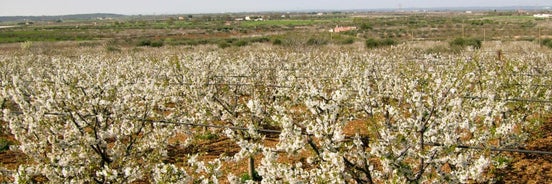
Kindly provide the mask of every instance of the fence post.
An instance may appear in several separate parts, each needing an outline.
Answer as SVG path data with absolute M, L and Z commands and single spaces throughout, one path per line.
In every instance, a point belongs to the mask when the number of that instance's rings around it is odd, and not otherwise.
M 541 29 L 542 28 L 538 27 L 538 43 L 541 48 L 543 46 L 541 38 Z
M 253 155 L 250 155 L 249 158 L 249 163 L 248 161 L 249 167 L 249 175 L 252 181 L 253 179 L 255 182 L 255 178 L 256 179 L 254 174 L 255 174 L 254 162 L 254 158 Z

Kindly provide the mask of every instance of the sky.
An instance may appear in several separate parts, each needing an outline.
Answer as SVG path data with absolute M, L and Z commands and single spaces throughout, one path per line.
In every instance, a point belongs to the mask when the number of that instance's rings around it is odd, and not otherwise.
M 251 12 L 260 11 L 290 11 L 313 10 L 340 10 L 363 9 L 375 9 L 422 8 L 451 7 L 489 7 L 512 6 L 552 6 L 552 0 L 0 0 L 0 16 L 31 16 L 76 14 L 93 13 L 111 13 L 131 15 L 145 14 L 182 14 L 205 13 Z

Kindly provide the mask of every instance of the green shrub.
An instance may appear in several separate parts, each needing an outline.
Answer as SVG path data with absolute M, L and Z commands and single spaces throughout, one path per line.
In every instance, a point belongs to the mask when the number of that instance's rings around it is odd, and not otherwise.
M 531 28 L 536 26 L 538 24 L 532 21 L 528 21 L 521 24 L 522 29 L 523 28 Z
M 236 42 L 235 45 L 239 47 L 245 46 L 248 45 L 248 42 L 244 40 L 240 40 Z
M 210 44 L 211 42 L 211 41 L 204 39 L 202 39 L 196 42 L 196 43 L 201 45 Z
M 455 39 L 449 43 L 451 47 L 452 46 L 457 46 L 464 47 L 466 44 L 466 40 L 463 38 L 457 38 Z
M 137 46 L 141 46 L 158 47 L 162 47 L 164 44 L 164 42 L 160 40 L 153 41 L 149 40 L 141 40 L 137 45 Z
M 373 30 L 373 26 L 369 23 L 364 23 L 360 25 L 360 30 Z
M 86 41 L 84 42 L 79 42 L 78 45 L 80 47 L 95 47 L 100 45 L 100 43 L 98 42 L 92 42 Z
M 325 45 L 329 42 L 327 40 L 318 38 L 309 38 L 311 39 L 307 40 L 306 44 L 309 45 Z
M 272 43 L 274 45 L 282 45 L 283 43 L 284 42 L 280 39 L 277 38 L 273 40 Z
M 0 138 L 0 153 L 5 151 L 9 150 L 9 146 L 14 144 L 10 141 L 4 138 Z
M 207 133 L 195 136 L 197 137 L 197 138 L 205 140 L 213 140 L 218 138 L 219 136 L 216 134 L 214 134 L 210 132 Z
M 379 47 L 379 43 L 378 40 L 371 38 L 370 38 L 366 40 L 365 44 L 367 48 L 374 48 Z
M 218 45 L 218 47 L 223 49 L 226 48 L 230 47 L 231 45 L 229 43 L 225 42 L 219 42 Z
M 345 39 L 340 41 L 341 44 L 352 44 L 356 41 L 355 40 L 354 38 L 347 38 Z
M 448 53 L 452 53 L 456 54 L 461 53 L 462 49 L 461 47 L 448 47 L 444 45 L 438 45 L 434 46 L 425 50 L 425 53 L 430 54 L 437 54 Z
M 120 46 L 119 41 L 114 39 L 109 39 L 111 40 L 108 40 L 104 46 L 107 51 L 110 52 L 120 52 L 121 50 Z
M 482 45 L 482 41 L 480 39 L 472 38 L 457 38 L 450 42 L 450 46 L 454 48 L 455 47 L 460 48 L 464 48 L 468 46 L 470 46 L 476 49 L 480 49 Z
M 358 32 L 357 30 L 350 30 L 348 31 L 340 32 L 341 35 L 343 35 L 356 36 Z
M 256 43 L 254 42 L 258 43 L 261 43 L 270 42 L 270 39 L 266 37 L 255 37 L 257 38 L 253 38 L 252 37 L 251 42 Z
M 548 38 L 545 39 L 541 41 L 541 45 L 551 48 L 552 48 L 552 39 Z
M 233 38 L 227 38 L 229 39 L 225 39 L 226 43 L 232 44 L 233 43 L 237 41 L 239 39 Z
M 479 39 L 471 39 L 468 41 L 468 45 L 473 47 L 477 49 L 480 49 L 482 46 L 482 41 Z
M 399 44 L 397 42 L 397 41 L 394 40 L 390 38 L 386 38 L 386 39 L 381 40 L 381 45 L 384 46 L 390 46 Z
M 117 46 L 112 45 L 108 45 L 105 47 L 108 52 L 120 52 L 121 50 L 122 49 Z
M 160 40 L 155 41 L 151 42 L 151 45 L 149 46 L 154 47 L 162 47 L 164 44 L 164 42 Z
M 255 176 L 251 177 L 248 173 L 245 173 L 240 176 L 240 180 L 242 183 L 246 183 L 249 180 L 257 181 L 261 181 L 262 179 L 262 178 L 255 170 L 253 174 Z
M 139 46 L 150 46 L 151 44 L 151 40 L 142 40 L 136 45 Z
M 398 43 L 398 42 L 390 38 L 382 39 L 376 39 L 370 38 L 365 41 L 365 46 L 368 48 L 376 48 L 380 47 L 387 46 L 397 45 Z

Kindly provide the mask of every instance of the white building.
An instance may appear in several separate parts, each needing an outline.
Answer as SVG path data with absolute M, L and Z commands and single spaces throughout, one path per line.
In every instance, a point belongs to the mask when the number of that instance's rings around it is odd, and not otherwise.
M 329 32 L 333 32 L 337 33 L 342 32 L 354 30 L 357 30 L 357 27 L 351 26 L 347 26 L 343 27 L 341 26 L 337 26 L 334 28 L 329 30 Z
M 534 14 L 533 16 L 536 18 L 548 18 L 552 17 L 552 14 Z

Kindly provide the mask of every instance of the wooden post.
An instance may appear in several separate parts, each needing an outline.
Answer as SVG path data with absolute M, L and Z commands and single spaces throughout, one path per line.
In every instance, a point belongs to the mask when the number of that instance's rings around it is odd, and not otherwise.
M 541 32 L 541 30 L 539 26 L 538 29 L 538 43 L 540 47 L 542 47 Z
M 486 40 L 486 30 L 487 29 L 483 28 L 483 42 L 487 41 Z
M 255 180 L 255 174 L 254 176 L 255 171 L 254 164 L 254 159 L 253 155 L 250 155 L 249 158 L 249 175 L 252 180 Z
M 465 38 L 465 32 L 464 23 L 464 19 L 462 22 L 462 38 Z

